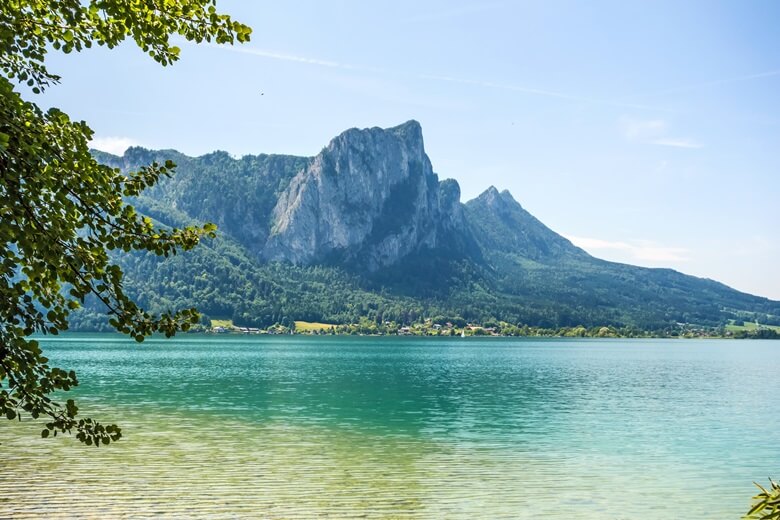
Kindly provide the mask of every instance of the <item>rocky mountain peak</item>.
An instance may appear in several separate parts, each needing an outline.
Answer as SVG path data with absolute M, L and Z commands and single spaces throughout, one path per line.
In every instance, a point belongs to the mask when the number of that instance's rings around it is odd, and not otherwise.
M 462 222 L 459 203 L 460 189 L 455 181 L 440 183 L 425 152 L 421 127 L 415 120 L 392 128 L 350 129 L 335 138 L 312 162 L 309 167 L 300 172 L 281 195 L 274 209 L 270 235 L 262 251 L 262 256 L 270 260 L 288 261 L 300 264 L 331 260 L 356 264 L 370 271 L 392 264 L 413 251 L 426 247 L 436 247 L 442 229 L 450 229 Z
M 511 193 L 507 190 L 506 189 L 500 192 L 500 197 L 507 203 L 520 205 L 514 198 Z
M 478 196 L 475 200 L 477 203 L 495 210 L 509 210 L 516 207 L 521 207 L 508 190 L 499 191 L 496 187 L 491 185 L 490 187 Z
M 491 185 L 491 186 L 479 195 L 476 200 L 486 205 L 491 206 L 501 202 L 500 198 L 500 194 L 496 187 Z
M 374 127 L 366 129 L 351 128 L 343 132 L 332 140 L 324 151 L 328 151 L 332 153 L 365 152 L 378 152 L 388 147 L 392 148 L 398 146 L 404 149 L 409 156 L 417 158 L 422 161 L 426 159 L 421 125 L 416 120 L 411 120 L 398 126 L 385 129 Z
M 423 147 L 423 137 L 422 128 L 419 122 L 415 120 L 410 120 L 400 125 L 387 129 L 387 131 L 396 135 L 408 143 L 412 146 L 418 146 Z
M 519 254 L 527 258 L 542 262 L 556 261 L 565 257 L 580 257 L 586 254 L 580 249 L 575 247 L 566 239 L 550 229 L 523 208 L 506 189 L 500 192 L 492 185 L 476 198 L 466 203 L 468 217 L 475 235 L 485 249 L 513 254 Z

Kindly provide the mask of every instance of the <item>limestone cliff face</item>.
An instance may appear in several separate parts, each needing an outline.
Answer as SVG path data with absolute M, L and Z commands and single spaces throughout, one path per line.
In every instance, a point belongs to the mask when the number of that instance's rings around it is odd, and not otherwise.
M 261 254 L 266 259 L 308 264 L 330 260 L 355 264 L 370 271 L 392 264 L 414 251 L 436 247 L 446 234 L 465 228 L 459 188 L 455 180 L 439 181 L 424 150 L 421 126 L 415 120 L 387 129 L 351 129 L 336 137 L 307 167 L 294 177 L 280 197 L 273 211 L 270 233 Z

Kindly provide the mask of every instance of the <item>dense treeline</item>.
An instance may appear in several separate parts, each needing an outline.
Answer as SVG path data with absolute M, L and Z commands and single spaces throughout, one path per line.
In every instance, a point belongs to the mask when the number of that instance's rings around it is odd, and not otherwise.
M 498 291 L 487 276 L 467 262 L 455 262 L 445 271 L 434 271 L 436 264 L 417 263 L 413 275 L 395 279 L 391 274 L 381 282 L 331 266 L 296 266 L 280 263 L 260 263 L 227 237 L 205 241 L 197 250 L 165 259 L 150 253 L 123 254 L 118 258 L 125 273 L 128 292 L 142 305 L 156 313 L 195 306 L 208 318 L 230 319 L 238 326 L 265 328 L 276 323 L 287 324 L 294 320 L 343 324 L 360 323 L 361 319 L 379 325 L 386 322 L 408 325 L 430 318 L 459 325 L 478 323 L 488 326 L 499 323 L 553 329 L 564 327 L 608 327 L 663 331 L 678 323 L 696 323 L 715 327 L 727 324 L 731 313 L 714 311 L 706 305 L 681 314 L 670 301 L 667 307 L 635 304 L 619 309 L 602 304 L 595 293 L 590 305 L 585 290 L 570 289 L 566 280 L 556 278 L 551 270 L 545 282 L 551 287 L 560 286 L 557 300 L 551 301 Z M 71 315 L 72 328 L 84 330 L 107 330 L 105 315 L 96 303 L 88 301 L 87 307 Z M 766 314 L 742 312 L 744 320 L 770 323 Z M 533 281 L 517 289 L 529 295 Z M 426 287 L 423 280 L 435 280 Z

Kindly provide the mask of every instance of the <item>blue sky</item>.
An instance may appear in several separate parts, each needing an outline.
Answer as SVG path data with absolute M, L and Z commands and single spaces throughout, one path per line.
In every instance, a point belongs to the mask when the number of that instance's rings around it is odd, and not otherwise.
M 716 279 L 741 290 L 780 300 L 780 245 L 778 241 L 780 172 L 780 1 L 593 1 L 339 1 L 277 2 L 219 1 L 219 8 L 254 28 L 252 43 L 237 48 L 183 45 L 181 62 L 163 69 L 130 44 L 111 51 L 94 49 L 74 56 L 51 55 L 50 68 L 63 76 L 63 83 L 37 99 L 41 104 L 57 106 L 88 122 L 96 132 L 95 146 L 117 152 L 129 144 L 176 149 L 195 156 L 219 149 L 238 155 L 250 153 L 316 154 L 333 136 L 350 127 L 392 126 L 413 118 L 422 123 L 428 153 L 439 176 L 458 179 L 465 201 L 492 185 L 509 190 L 529 212 L 597 257 L 652 267 L 671 267 L 689 274 Z

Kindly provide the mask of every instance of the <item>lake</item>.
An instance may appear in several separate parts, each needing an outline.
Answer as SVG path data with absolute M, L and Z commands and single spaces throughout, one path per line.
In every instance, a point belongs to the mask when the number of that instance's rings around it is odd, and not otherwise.
M 164 516 L 178 517 L 487 518 L 617 519 L 739 518 L 748 509 L 754 480 L 765 483 L 770 475 L 780 479 L 780 342 L 712 340 L 631 340 L 557 339 L 214 336 L 185 335 L 173 340 L 151 339 L 140 345 L 116 335 L 69 335 L 41 340 L 55 366 L 77 370 L 81 384 L 73 393 L 84 415 L 122 426 L 123 440 L 101 448 L 82 446 L 73 437 L 40 439 L 41 423 L 0 421 L 0 518 Z

